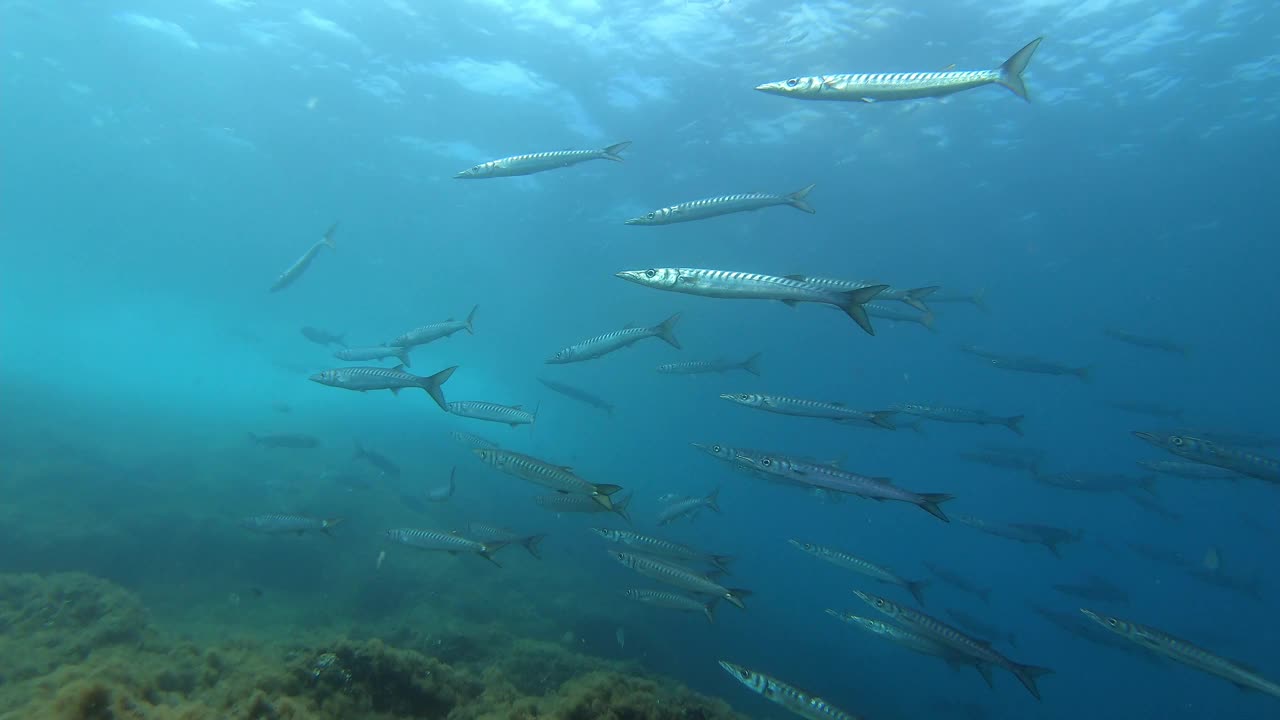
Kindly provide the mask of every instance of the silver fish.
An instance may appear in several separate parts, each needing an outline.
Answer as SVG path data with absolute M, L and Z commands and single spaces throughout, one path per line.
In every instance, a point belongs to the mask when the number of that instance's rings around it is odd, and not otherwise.
M 449 436 L 454 440 L 468 448 L 481 448 L 496 449 L 501 448 L 499 444 L 472 433 L 454 430 L 449 432 Z
M 365 461 L 379 470 L 385 477 L 400 478 L 401 471 L 398 465 L 388 457 L 376 451 L 364 447 L 360 441 L 356 439 L 354 446 L 353 459 Z
M 718 662 L 723 669 L 745 686 L 754 692 L 775 703 L 794 714 L 807 720 L 860 720 L 858 717 L 843 711 L 820 698 L 765 674 L 723 660 Z
M 706 219 L 728 214 L 758 210 L 779 205 L 787 205 L 810 214 L 817 212 L 806 201 L 807 196 L 816 185 L 811 184 L 801 189 L 788 194 L 748 193 L 727 195 L 681 203 L 659 209 L 625 221 L 625 225 L 662 225 Z
M 335 223 L 326 231 L 320 240 L 315 243 L 287 269 L 279 275 L 270 288 L 270 292 L 277 292 L 287 287 L 297 280 L 309 267 L 321 249 L 325 247 L 332 249 L 336 247 L 333 237 L 339 224 Z
M 973 305 L 984 312 L 988 312 L 989 308 L 986 302 L 986 291 L 984 287 L 972 292 L 952 290 L 948 288 L 932 294 L 928 300 L 932 303 L 964 303 Z
M 886 320 L 892 322 L 905 322 L 918 324 L 932 332 L 936 332 L 935 324 L 936 318 L 932 312 L 919 312 L 891 307 L 877 303 L 867 303 L 864 307 L 870 317 Z
M 588 161 L 601 159 L 622 162 L 623 158 L 618 154 L 631 145 L 631 141 L 625 141 L 595 150 L 568 150 L 536 153 L 507 157 L 482 163 L 454 175 L 454 179 L 483 179 L 501 177 L 523 176 L 567 167 Z
M 937 493 L 917 493 L 894 486 L 888 478 L 864 476 L 838 468 L 781 456 L 746 456 L 739 454 L 739 460 L 763 471 L 772 473 L 806 485 L 877 500 L 894 500 L 913 504 L 944 522 L 951 522 L 939 505 L 952 499 L 953 495 Z
M 794 547 L 830 563 L 853 571 L 884 583 L 900 586 L 910 592 L 919 604 L 924 605 L 923 590 L 928 583 L 924 581 L 910 581 L 902 578 L 886 568 L 841 550 L 825 546 L 789 539 L 788 543 Z
M 644 555 L 610 550 L 609 555 L 625 566 L 643 575 L 688 591 L 720 598 L 745 610 L 743 599 L 751 594 L 749 590 L 727 588 L 709 577 L 682 566 Z
M 620 516 L 630 524 L 631 519 L 627 509 L 632 496 L 610 501 L 610 506 L 606 507 L 589 496 L 574 494 L 537 495 L 534 500 L 541 507 L 547 510 L 558 513 L 584 513 L 589 514 L 607 512 L 612 512 Z
M 805 282 L 803 276 L 780 277 L 744 272 L 688 268 L 652 268 L 645 270 L 620 271 L 616 276 L 625 280 L 656 289 L 714 298 L 739 299 L 776 300 L 791 306 L 802 302 L 834 305 L 840 308 L 866 332 L 871 335 L 875 333 L 863 306 L 889 286 L 881 285 L 845 291 L 824 288 Z
M 254 516 L 245 518 L 241 521 L 240 526 L 247 529 L 267 534 L 284 534 L 293 533 L 301 535 L 308 531 L 317 531 L 328 535 L 330 529 L 341 522 L 341 518 L 330 518 L 324 519 L 292 514 L 273 513 Z
M 456 489 L 456 467 L 451 468 L 448 485 L 432 489 L 426 495 L 426 499 L 430 502 L 446 502 L 452 498 Z
M 400 364 L 406 367 L 411 366 L 408 348 L 396 346 L 379 345 L 370 347 L 356 348 L 345 348 L 334 352 L 333 356 L 338 359 L 352 362 L 376 360 L 381 360 L 387 358 L 396 358 Z
M 486 543 L 500 542 L 506 544 L 518 544 L 524 547 L 529 554 L 537 559 L 541 559 L 539 548 L 540 543 L 547 536 L 543 534 L 535 534 L 531 535 L 521 534 L 507 528 L 480 523 L 469 523 L 468 528 L 468 536 L 478 541 Z
M 636 552 L 668 558 L 689 563 L 705 563 L 727 572 L 727 565 L 733 559 L 729 556 L 706 553 L 684 544 L 631 531 L 596 527 L 591 529 L 609 542 L 629 547 Z
M 952 665 L 971 665 L 976 669 L 989 686 L 994 686 L 990 666 L 966 655 L 939 641 L 922 634 L 882 621 L 828 609 L 826 613 L 846 623 L 918 653 L 937 657 Z
M 892 430 L 897 429 L 891 419 L 896 411 L 865 411 L 848 408 L 843 403 L 811 400 L 753 393 L 738 393 L 736 394 L 721 394 L 720 398 L 744 406 L 777 414 L 833 420 L 843 424 L 855 424 Z
M 595 359 L 651 337 L 659 338 L 677 349 L 683 347 L 673 333 L 674 327 L 681 317 L 681 313 L 676 313 L 657 325 L 650 327 L 632 327 L 599 335 L 585 340 L 557 351 L 554 355 L 546 360 L 546 364 L 563 364 Z
M 325 385 L 362 392 L 373 390 L 389 390 L 394 394 L 405 388 L 420 388 L 426 391 L 444 411 L 448 411 L 447 403 L 441 387 L 451 376 L 458 366 L 452 366 L 430 376 L 418 376 L 405 372 L 402 366 L 391 368 L 361 366 L 332 369 L 313 374 L 309 380 Z
M 489 448 L 473 448 L 472 452 L 485 463 L 506 474 L 565 493 L 588 496 L 608 511 L 613 507 L 610 496 L 622 489 L 619 485 L 607 484 L 594 484 L 576 475 L 570 467 L 556 465 L 531 456 L 511 451 Z
M 702 612 L 707 618 L 709 622 L 714 623 L 714 609 L 721 598 L 715 596 L 706 602 L 683 594 L 660 590 L 640 589 L 631 589 L 623 591 L 623 596 L 629 599 L 659 607 L 689 611 Z
M 1011 355 L 992 351 L 964 344 L 960 349 L 965 352 L 984 358 L 993 367 L 1004 370 L 1036 374 L 1059 375 L 1071 375 L 1087 383 L 1092 381 L 1092 366 L 1075 367 L 1029 355 Z
M 708 508 L 718 514 L 721 512 L 717 502 L 718 498 L 719 487 L 704 497 L 695 497 L 678 500 L 664 507 L 659 513 L 657 519 L 659 525 L 663 526 L 671 524 L 681 519 L 688 517 L 704 508 Z
M 326 346 L 330 344 L 336 344 L 346 348 L 345 339 L 345 334 L 337 334 L 323 329 L 307 326 L 305 326 L 300 329 L 301 334 L 309 340 L 315 343 Z
M 754 89 L 766 93 L 807 100 L 851 101 L 868 103 L 941 97 L 986 85 L 997 84 L 1006 88 L 1022 99 L 1030 101 L 1022 75 L 1043 38 L 1036 38 L 1017 52 L 997 68 L 989 70 L 856 74 L 841 74 L 793 78 L 759 85 Z
M 442 551 L 451 553 L 464 552 L 473 552 L 496 565 L 500 565 L 492 558 L 492 553 L 504 546 L 504 542 L 483 543 L 462 536 L 454 532 L 441 531 L 425 529 L 400 528 L 387 530 L 385 534 L 388 539 L 395 543 L 423 550 Z
M 1083 532 L 1030 523 L 1011 523 L 1007 524 L 990 522 L 968 515 L 957 515 L 957 521 L 988 534 L 1006 539 L 1029 544 L 1043 545 L 1057 558 L 1061 559 L 1059 545 L 1078 541 L 1082 538 Z
M 615 407 L 606 400 L 580 388 L 563 383 L 538 377 L 539 382 L 553 391 L 594 408 L 604 410 L 609 416 L 613 415 Z
M 1104 329 L 1104 335 L 1112 339 L 1135 346 L 1188 357 L 1191 348 L 1168 339 L 1146 336 L 1112 328 Z
M 668 363 L 657 366 L 656 371 L 664 374 L 689 375 L 709 373 L 723 373 L 734 370 L 742 370 L 758 377 L 761 373 L 758 366 L 758 361 L 762 353 L 758 352 L 741 361 L 735 362 L 719 360 L 713 361 L 692 361 Z
M 1240 474 L 1275 483 L 1280 483 L 1280 460 L 1259 455 L 1242 449 L 1220 445 L 1208 440 L 1187 435 L 1169 434 L 1135 431 L 1134 435 L 1169 452 L 1189 460 L 1230 470 Z
M 452 414 L 463 417 L 507 424 L 514 427 L 524 424 L 533 424 L 536 419 L 536 411 L 530 412 L 523 409 L 521 405 L 509 406 L 479 401 L 461 401 L 448 403 L 446 410 Z
M 929 286 L 914 288 L 897 288 L 889 286 L 877 296 L 877 300 L 886 301 L 899 301 L 923 313 L 931 312 L 924 300 L 939 290 L 941 286 Z M 870 281 L 847 280 L 818 276 L 805 275 L 805 281 L 818 286 L 842 290 L 860 289 L 880 285 L 881 283 Z
M 1241 474 L 1229 469 L 1192 461 L 1165 460 L 1161 461 L 1140 460 L 1136 463 L 1152 472 L 1192 479 L 1211 480 L 1238 480 L 1242 478 Z
M 472 308 L 465 320 L 460 321 L 450 318 L 445 321 L 417 327 L 403 333 L 387 343 L 387 345 L 408 348 L 429 343 L 439 339 L 448 337 L 462 330 L 466 330 L 470 334 L 474 334 L 474 319 L 479 305 Z
M 916 403 L 908 403 L 890 406 L 892 410 L 930 420 L 942 422 L 987 425 L 1000 425 L 1006 427 L 1019 436 L 1023 435 L 1020 424 L 1025 417 L 1021 415 L 1004 417 L 992 415 L 982 411 L 961 408 L 934 406 Z

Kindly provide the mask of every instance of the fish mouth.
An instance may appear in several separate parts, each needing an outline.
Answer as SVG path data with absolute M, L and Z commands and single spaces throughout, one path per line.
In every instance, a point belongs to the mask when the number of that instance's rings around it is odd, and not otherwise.
M 700 450 L 706 451 L 708 450 L 708 446 L 704 444 L 696 442 L 691 442 L 690 444 L 691 446 Z
M 872 604 L 875 602 L 871 595 L 863 591 L 857 590 L 853 590 L 853 595 L 854 594 L 865 602 Z
M 1105 625 L 1105 623 L 1102 619 L 1100 615 L 1088 609 L 1080 608 L 1080 612 L 1082 612 L 1085 616 L 1098 623 Z
M 782 89 L 784 83 L 776 82 L 766 83 L 759 85 L 754 88 L 757 91 L 774 94 L 779 93 Z
M 642 275 L 642 271 L 622 271 L 615 273 L 615 277 L 634 282 L 640 282 L 640 276 Z
M 639 225 L 644 224 L 643 218 L 637 217 L 635 218 L 631 218 L 624 221 L 623 225 Z
M 314 382 L 322 382 L 323 373 L 315 373 L 310 375 L 308 379 Z

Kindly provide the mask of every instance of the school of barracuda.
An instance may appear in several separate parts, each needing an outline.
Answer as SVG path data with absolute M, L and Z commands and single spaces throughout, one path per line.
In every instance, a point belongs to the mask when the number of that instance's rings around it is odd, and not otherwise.
M 1054 672 L 1048 667 L 1013 661 L 997 644 L 1014 645 L 1015 637 L 991 621 L 953 609 L 946 612 L 963 630 L 916 609 L 863 590 L 874 583 L 896 587 L 923 608 L 928 581 L 906 578 L 875 561 L 875 547 L 828 547 L 780 535 L 774 539 L 847 571 L 852 592 L 876 618 L 829 608 L 827 614 L 854 628 L 886 641 L 957 667 L 970 666 L 994 689 L 993 667 L 1008 671 L 1039 701 L 1039 681 Z M 1275 438 L 1176 428 L 1133 430 L 1133 435 L 1168 455 L 1140 461 L 1146 476 L 1044 470 L 1045 452 L 1029 447 L 978 446 L 959 457 L 1064 491 L 1123 495 L 1158 513 L 1157 477 L 1177 477 L 1212 483 L 1258 480 L 1280 484 L 1280 460 L 1260 454 Z M 875 344 L 873 318 L 935 327 L 932 303 L 966 303 L 986 311 L 986 293 L 929 285 L 911 286 L 801 274 L 775 275 L 764 269 L 670 267 L 616 270 L 616 277 L 649 289 L 713 298 L 821 304 L 844 311 Z M 916 505 L 959 532 L 976 531 L 1006 541 L 1043 547 L 1056 558 L 1084 536 L 1080 529 L 942 511 L 952 494 L 906 490 L 904 486 L 945 490 L 946 476 L 897 482 L 844 467 L 845 461 L 813 459 L 778 448 L 757 450 L 712 443 L 692 445 L 753 479 L 804 491 L 830 502 L 847 495 Z M 637 530 L 584 525 L 582 540 L 604 540 L 609 556 L 656 586 L 618 589 L 618 596 L 656 608 L 698 614 L 712 624 L 721 600 L 744 610 L 753 591 L 727 585 L 733 557 Z M 537 424 L 538 409 L 486 400 L 447 401 L 444 387 L 457 365 L 422 376 L 408 372 L 411 350 L 462 332 L 476 333 L 476 306 L 464 318 L 429 321 L 381 343 L 347 347 L 344 336 L 308 326 L 302 333 L 316 344 L 343 346 L 332 357 L 349 362 L 392 360 L 396 366 L 342 366 L 315 372 L 311 381 L 353 391 L 423 389 L 444 413 L 512 428 Z M 1030 102 L 1023 74 L 1040 44 L 1037 37 L 993 70 L 834 74 L 763 83 L 754 89 L 783 98 L 871 103 L 936 98 L 995 84 Z M 919 403 L 917 398 L 884 408 L 851 408 L 839 401 L 757 393 L 703 391 L 688 389 L 781 417 L 760 423 L 832 422 L 886 432 L 907 428 L 923 433 L 922 422 L 1002 427 L 1021 437 L 1024 415 Z M 1243 663 L 1229 660 L 1164 631 L 1087 608 L 1033 608 L 1047 622 L 1098 645 L 1164 657 L 1245 688 L 1280 697 L 1280 687 Z M 631 523 L 628 494 L 618 484 L 591 481 L 557 459 L 518 453 L 460 428 L 449 433 L 490 470 L 553 490 L 532 504 L 555 513 L 579 513 Z M 497 565 L 494 554 L 507 545 L 521 545 L 537 560 L 543 535 L 473 522 L 462 528 L 392 528 L 385 531 L 386 542 L 420 551 L 475 554 Z M 785 205 L 813 215 L 812 184 L 790 193 L 740 192 L 675 203 L 619 222 L 635 226 L 665 226 Z M 541 362 L 556 366 L 598 359 L 653 337 L 675 350 L 683 348 L 674 332 L 680 312 L 656 324 L 605 331 L 588 327 Z M 458 179 L 491 179 L 554 171 L 598 159 L 620 164 L 631 142 L 624 141 L 596 150 L 537 152 L 482 162 L 453 176 Z M 800 717 L 833 720 L 857 717 L 777 677 L 724 660 L 720 666 L 746 687 Z M 958 349 L 999 370 L 1091 380 L 1093 368 L 1013 352 L 962 345 Z M 736 371 L 761 377 L 760 351 L 744 359 L 684 358 L 656 366 L 660 374 L 725 376 Z M 267 534 L 329 533 L 341 519 L 266 513 L 241 520 L 243 528 Z M 653 523 L 658 528 L 720 513 L 717 488 L 705 496 L 665 496 Z M 1198 566 L 1158 548 L 1131 546 L 1154 561 L 1177 564 L 1194 577 L 1239 591 L 1248 584 L 1221 572 L 1221 554 L 1214 548 Z M 1060 594 L 1109 605 L 1128 605 L 1127 592 L 1103 578 L 1091 575 L 1086 582 L 1054 584 Z M 1177 341 L 1107 327 L 1104 337 L 1145 350 L 1185 358 L 1192 350 Z M 323 250 L 334 250 L 336 223 L 268 288 L 276 293 L 298 281 Z M 620 409 L 597 393 L 560 380 L 537 377 L 548 390 L 612 417 Z M 921 563 L 941 584 L 990 604 L 991 591 L 967 576 L 923 559 Z M 1107 404 L 1130 413 L 1181 421 L 1183 411 L 1156 402 L 1112 400 Z M 357 443 L 355 456 L 388 476 L 399 476 L 399 467 L 391 460 Z M 457 485 L 452 471 L 448 484 L 428 491 L 411 502 L 449 502 Z M 265 447 L 308 447 L 293 436 L 250 436 Z M 582 472 L 608 481 L 608 470 L 596 467 Z

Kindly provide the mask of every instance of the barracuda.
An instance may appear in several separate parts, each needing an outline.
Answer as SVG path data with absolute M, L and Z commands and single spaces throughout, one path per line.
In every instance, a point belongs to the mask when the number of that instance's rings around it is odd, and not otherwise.
M 303 275 L 318 254 L 321 249 L 326 247 L 332 249 L 336 247 L 333 237 L 338 227 L 338 223 L 334 223 L 324 234 L 320 240 L 316 242 L 286 270 L 280 274 L 270 287 L 270 292 L 276 292 L 282 290 L 290 285 Z
M 656 289 L 714 298 L 776 300 L 791 306 L 801 302 L 827 304 L 839 307 L 866 332 L 871 335 L 875 333 L 863 306 L 889 286 L 881 285 L 845 291 L 823 288 L 807 282 L 800 276 L 779 277 L 745 272 L 688 268 L 652 268 L 645 270 L 622 271 L 616 274 L 618 278 Z
M 681 317 L 681 313 L 676 313 L 657 325 L 645 328 L 628 328 L 599 335 L 559 350 L 544 362 L 548 364 L 563 364 L 595 359 L 651 337 L 657 337 L 677 349 L 681 349 L 681 344 L 674 334 L 674 327 Z
M 610 550 L 609 555 L 625 566 L 643 575 L 682 589 L 723 599 L 740 608 L 745 609 L 743 599 L 751 594 L 749 590 L 731 588 L 727 588 L 708 577 L 684 567 L 666 562 L 658 559 L 637 554 Z
M 604 410 L 611 418 L 615 409 L 613 404 L 604 399 L 578 387 L 539 377 L 538 381 L 549 389 L 564 396 L 597 409 Z
M 807 196 L 816 185 L 812 184 L 790 194 L 748 193 L 727 195 L 681 203 L 659 209 L 625 221 L 625 225 L 662 225 L 706 219 L 728 214 L 752 211 L 780 205 L 787 205 L 810 214 L 817 212 L 806 201 Z
M 398 366 L 390 369 L 381 367 L 349 367 L 326 370 L 312 375 L 310 380 L 324 385 L 362 392 L 373 390 L 389 390 L 394 394 L 405 388 L 423 388 L 441 408 L 448 411 L 447 403 L 441 387 L 456 370 L 456 365 L 429 376 L 418 376 L 404 371 L 404 366 Z
M 520 155 L 493 160 L 475 166 L 454 175 L 454 179 L 482 179 L 528 175 L 567 167 L 588 161 L 601 159 L 622 162 L 623 158 L 618 154 L 631 145 L 631 141 L 624 141 L 600 149 L 592 150 L 573 150 L 546 152 Z
M 657 366 L 656 371 L 663 374 L 684 375 L 691 375 L 709 373 L 723 373 L 734 370 L 741 370 L 756 376 L 761 376 L 758 361 L 762 353 L 758 352 L 741 361 L 737 362 L 720 360 L 712 361 L 692 361 L 668 363 Z
M 533 424 L 536 419 L 536 412 L 530 412 L 523 409 L 521 405 L 508 406 L 499 404 L 479 401 L 448 402 L 446 410 L 452 414 L 463 417 L 507 424 L 514 427 L 524 424 Z
M 629 599 L 648 604 L 657 607 L 690 611 L 702 612 L 710 623 L 714 623 L 714 609 L 721 598 L 715 597 L 706 602 L 683 594 L 659 590 L 639 589 L 630 589 L 623 592 L 623 596 Z
M 475 334 L 473 325 L 478 305 L 472 308 L 465 320 L 460 321 L 450 318 L 446 321 L 420 326 L 404 333 L 387 343 L 388 345 L 409 348 L 431 342 L 451 335 L 464 329 L 470 334 Z
M 961 408 L 933 406 L 916 403 L 908 403 L 891 406 L 892 410 L 930 420 L 941 422 L 986 425 L 1000 425 L 1006 427 L 1019 436 L 1023 435 L 1020 424 L 1025 417 L 1021 415 L 1004 417 L 991 415 L 983 411 Z
M 851 570 L 880 582 L 899 586 L 910 592 L 917 602 L 924 606 L 923 590 L 927 583 L 923 581 L 907 581 L 886 568 L 838 549 L 789 539 L 788 543 L 794 547 L 837 566 Z
M 888 301 L 900 301 L 921 312 L 927 314 L 930 310 L 923 300 L 939 290 L 941 286 L 929 286 L 905 289 L 889 286 L 877 296 L 877 300 Z M 860 289 L 881 284 L 870 281 L 859 281 L 813 276 L 804 276 L 805 281 L 818 286 L 842 290 Z
M 857 716 L 847 713 L 833 706 L 826 701 L 765 674 L 725 661 L 718 661 L 722 668 L 750 690 L 777 704 L 796 715 L 809 720 L 860 720 Z
M 590 496 L 573 494 L 553 494 L 551 495 L 540 495 L 533 498 L 538 506 L 550 511 L 560 513 L 585 513 L 590 514 L 608 512 L 612 512 L 620 516 L 630 524 L 631 519 L 627 509 L 631 496 L 615 500 L 611 499 L 609 508 L 598 502 Z
M 397 359 L 401 365 L 407 367 L 411 365 L 408 349 L 404 347 L 379 345 L 365 348 L 344 348 L 333 353 L 334 358 L 351 362 L 361 361 L 380 360 L 390 357 Z
M 442 551 L 451 553 L 473 552 L 498 566 L 491 554 L 508 543 L 500 541 L 485 543 L 463 537 L 453 532 L 420 529 L 400 528 L 385 531 L 385 535 L 391 542 L 423 550 Z
M 554 465 L 548 462 L 520 453 L 492 448 L 472 448 L 472 452 L 487 464 L 506 474 L 565 493 L 587 496 L 607 510 L 613 510 L 613 505 L 609 497 L 621 490 L 621 486 L 608 484 L 594 484 L 574 474 L 571 467 Z
M 1207 440 L 1186 435 L 1172 435 L 1138 431 L 1134 431 L 1134 435 L 1169 452 L 1189 460 L 1230 470 L 1240 474 L 1275 483 L 1280 483 L 1280 460 L 1262 456 L 1242 449 L 1224 446 Z
M 970 665 L 981 675 L 989 687 L 994 687 L 990 665 L 963 654 L 945 644 L 924 635 L 885 622 L 827 608 L 826 613 L 848 624 L 873 634 L 917 653 L 938 657 L 951 665 Z
M 841 493 L 845 493 L 880 501 L 893 500 L 913 504 L 944 522 L 951 522 L 939 505 L 953 499 L 952 495 L 936 493 L 917 493 L 894 486 L 888 478 L 862 476 L 839 468 L 781 456 L 755 455 L 749 456 L 738 454 L 738 461 L 755 469 L 777 475 L 797 483 Z
M 892 430 L 897 429 L 890 419 L 895 411 L 866 411 L 850 409 L 841 403 L 809 400 L 796 398 L 749 393 L 721 394 L 722 399 L 741 405 L 772 413 L 794 416 L 827 419 L 840 423 L 865 425 Z
M 706 553 L 684 544 L 631 531 L 602 528 L 591 528 L 607 541 L 626 546 L 637 552 L 684 561 L 710 564 L 726 572 L 728 563 L 733 559 L 729 556 Z
M 765 93 L 806 100 L 848 101 L 868 103 L 940 97 L 992 84 L 1003 86 L 1022 99 L 1030 101 L 1022 75 L 1043 38 L 1037 38 L 1018 51 L 998 68 L 986 70 L 925 72 L 840 74 L 793 78 L 759 85 L 755 89 Z
M 868 303 L 864 306 L 870 317 L 886 320 L 892 322 L 905 322 L 919 324 L 931 332 L 935 332 L 935 316 L 931 311 L 919 312 L 892 307 L 877 303 Z

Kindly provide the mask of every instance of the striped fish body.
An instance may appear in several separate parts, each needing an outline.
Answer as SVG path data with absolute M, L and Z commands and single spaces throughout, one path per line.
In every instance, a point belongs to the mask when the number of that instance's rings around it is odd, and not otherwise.
M 869 561 L 838 549 L 794 540 L 787 540 L 791 545 L 814 556 L 833 564 L 853 571 L 881 582 L 906 587 L 909 583 L 887 569 Z
M 619 491 L 621 487 L 614 485 L 599 485 L 591 483 L 573 473 L 571 468 L 564 466 L 558 466 L 536 458 L 516 452 L 489 448 L 473 448 L 473 452 L 484 462 L 506 474 L 565 493 L 588 496 L 607 510 L 611 510 L 613 506 L 609 496 Z
M 541 542 L 545 538 L 545 534 L 521 534 L 507 528 L 478 523 L 470 523 L 467 529 L 468 537 L 488 545 L 499 543 L 504 545 L 511 544 L 518 544 L 524 547 L 533 558 L 542 559 L 538 548 Z
M 274 513 L 254 516 L 243 519 L 240 524 L 243 528 L 267 534 L 286 534 L 291 533 L 300 534 L 310 531 L 326 532 L 338 521 L 331 519 L 325 519 L 291 514 Z
M 381 345 L 362 348 L 344 348 L 333 353 L 334 357 L 341 360 L 352 362 L 378 360 L 389 358 L 395 358 L 408 368 L 409 364 L 408 348 L 397 346 L 389 346 Z
M 869 477 L 831 466 L 803 461 L 793 458 L 764 456 L 755 458 L 739 457 L 745 461 L 762 470 L 787 478 L 796 483 L 876 500 L 891 500 L 909 503 L 917 506 L 945 522 L 950 521 L 938 505 L 953 498 L 944 494 L 920 494 L 895 486 L 886 478 Z
M 621 162 L 622 158 L 618 154 L 632 143 L 629 140 L 600 149 L 592 150 L 568 150 L 536 153 L 512 156 L 486 162 L 454 175 L 454 179 L 481 179 L 501 177 L 523 176 L 568 167 L 587 161 L 603 159 Z
M 827 609 L 827 613 L 850 625 L 871 633 L 918 653 L 946 658 L 959 655 L 954 649 L 940 642 L 922 634 L 878 620 Z
M 824 700 L 772 677 L 726 661 L 718 662 L 727 672 L 750 690 L 779 705 L 788 711 L 807 720 L 860 720 L 858 717 L 840 710 Z
M 554 512 L 577 513 L 595 513 L 610 512 L 612 508 L 608 508 L 586 496 L 573 494 L 555 494 L 553 495 L 540 495 L 533 498 L 540 507 Z
M 713 598 L 709 603 L 683 594 L 659 590 L 639 589 L 630 589 L 623 592 L 625 598 L 658 607 L 704 613 L 709 622 L 714 622 L 714 607 L 720 598 Z
M 641 574 L 664 583 L 692 592 L 721 598 L 741 608 L 745 608 L 742 598 L 751 593 L 727 588 L 701 574 L 684 567 L 651 557 L 632 553 L 609 551 L 610 556 L 625 566 Z
M 683 544 L 631 531 L 601 528 L 592 529 L 610 542 L 625 546 L 638 553 L 668 558 L 689 563 L 704 563 L 717 566 L 722 569 L 730 560 L 729 556 L 709 554 Z
M 271 293 L 286 288 L 299 278 L 308 268 L 322 248 L 327 247 L 331 249 L 335 247 L 333 236 L 338 226 L 336 222 L 326 232 L 319 241 L 315 243 L 300 257 L 276 279 L 270 288 Z
M 549 364 L 565 364 L 599 358 L 645 339 L 659 336 L 655 328 L 628 328 L 599 335 L 559 350 L 545 362 Z
M 1214 466 L 1266 481 L 1280 483 L 1280 460 L 1262 456 L 1244 449 L 1221 445 L 1208 440 L 1187 435 L 1164 435 L 1142 432 L 1134 432 L 1137 436 L 1174 454 L 1192 461 Z
M 424 550 L 431 550 L 453 552 L 469 552 L 486 553 L 493 549 L 480 542 L 466 538 L 451 532 L 422 529 L 400 528 L 385 531 L 386 537 L 395 543 Z
M 458 366 L 451 367 L 430 376 L 419 376 L 405 372 L 401 366 L 390 368 L 362 366 L 326 370 L 312 375 L 310 380 L 324 385 L 362 392 L 373 390 L 389 390 L 396 393 L 405 388 L 420 388 L 426 391 L 439 406 L 447 411 L 447 404 L 441 387 L 451 376 Z
M 1023 435 L 1020 424 L 1023 418 L 1021 415 L 1004 417 L 992 415 L 983 411 L 961 408 L 932 406 L 912 403 L 891 406 L 894 411 L 934 421 L 962 424 L 993 425 L 999 425 L 1004 426 L 1019 435 Z
M 814 186 L 811 185 L 795 193 L 783 195 L 768 193 L 744 193 L 727 195 L 681 203 L 659 209 L 625 221 L 626 225 L 664 225 L 705 219 L 734 213 L 752 211 L 780 205 L 790 205 L 811 214 L 816 212 L 803 200 Z
M 723 373 L 735 370 L 741 370 L 756 376 L 760 376 L 760 371 L 757 365 L 761 353 L 756 353 L 744 360 L 736 362 L 720 360 L 712 361 L 692 361 L 668 363 L 657 366 L 656 371 L 664 374 L 685 375 L 691 375 L 711 373 Z
M 520 405 L 510 406 L 478 401 L 448 402 L 447 411 L 458 416 L 494 422 L 504 423 L 514 427 L 524 424 L 532 424 L 536 418 L 535 414 L 522 409 Z
M 742 393 L 736 394 L 721 394 L 721 398 L 749 407 L 778 414 L 794 416 L 827 419 L 846 424 L 864 425 L 886 429 L 896 429 L 890 418 L 894 411 L 864 411 L 851 409 L 841 403 L 809 400 L 789 397 Z
M 1191 461 L 1177 461 L 1173 460 L 1157 461 L 1144 461 L 1138 461 L 1139 466 L 1158 473 L 1192 479 L 1213 480 L 1239 480 L 1242 476 L 1233 470 Z
M 706 496 L 685 498 L 671 503 L 662 508 L 657 519 L 659 525 L 669 525 L 681 519 L 692 516 L 704 508 L 710 509 L 717 513 L 721 512 L 717 503 L 719 489 L 718 488 Z
M 926 297 L 930 297 L 941 288 L 937 286 L 930 286 L 910 289 L 887 286 L 884 290 L 876 296 L 877 300 L 884 301 L 898 301 L 924 313 L 929 313 L 929 308 L 922 302 Z M 847 280 L 817 276 L 807 276 L 803 278 L 808 282 L 817 286 L 840 290 L 862 289 L 882 284 L 872 281 Z M 911 316 L 906 313 L 902 313 L 902 320 Z M 884 308 L 886 312 L 893 312 L 883 306 L 875 306 Z
M 905 322 L 919 324 L 928 329 L 933 330 L 934 317 L 932 313 L 911 311 L 888 306 L 878 303 L 869 303 L 864 306 L 869 316 L 893 322 Z
M 477 448 L 498 449 L 500 445 L 494 442 L 474 434 L 466 432 L 453 430 L 449 432 L 449 436 L 457 442 L 468 448 Z
M 448 337 L 460 331 L 468 328 L 468 322 L 464 320 L 449 320 L 442 322 L 420 326 L 399 335 L 388 343 L 389 345 L 410 348 L 432 342 L 436 340 Z

